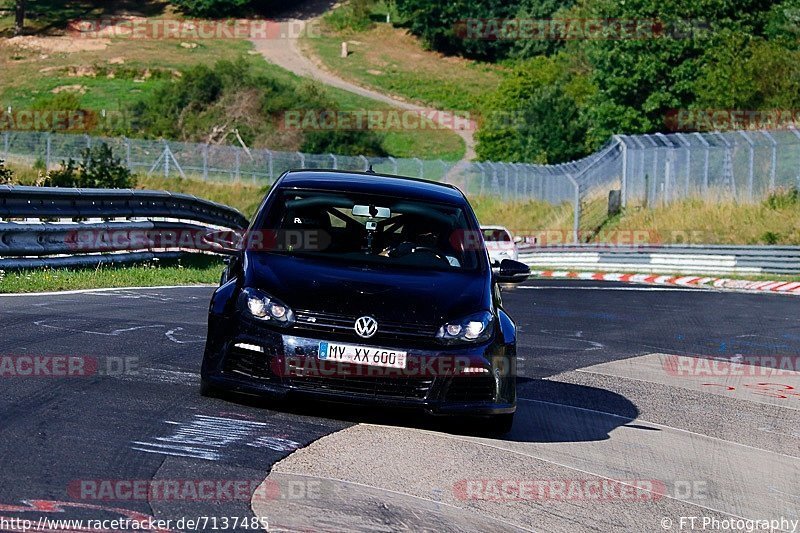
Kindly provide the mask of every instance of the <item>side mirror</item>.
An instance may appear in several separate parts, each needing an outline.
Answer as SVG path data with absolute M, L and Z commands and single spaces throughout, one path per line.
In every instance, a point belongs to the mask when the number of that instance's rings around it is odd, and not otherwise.
M 522 236 L 516 236 L 513 238 L 513 242 L 517 244 L 522 243 L 524 240 Z
M 202 243 L 207 246 L 209 251 L 227 255 L 236 255 L 240 250 L 241 238 L 236 231 L 222 230 L 220 231 L 211 231 L 203 235 L 202 239 Z
M 530 270 L 529 266 L 521 262 L 509 259 L 504 259 L 500 264 L 499 271 L 496 277 L 498 282 L 507 283 L 518 283 L 526 280 L 530 274 Z

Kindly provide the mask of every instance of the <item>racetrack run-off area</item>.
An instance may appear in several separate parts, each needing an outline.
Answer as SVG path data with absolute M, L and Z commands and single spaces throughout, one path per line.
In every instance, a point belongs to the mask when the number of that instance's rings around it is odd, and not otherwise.
M 199 396 L 198 381 L 210 287 L 125 289 L 57 294 L 0 296 L 2 376 L 0 399 L 2 455 L 6 458 L 0 490 L 0 518 L 81 518 L 150 516 L 165 520 L 263 517 L 272 530 L 377 531 L 417 530 L 660 531 L 688 530 L 687 520 L 797 520 L 800 491 L 800 374 L 792 364 L 800 358 L 800 300 L 775 296 L 579 280 L 537 280 L 504 291 L 504 303 L 519 326 L 518 412 L 512 432 L 501 438 L 477 434 L 473 428 L 431 421 L 418 415 L 330 404 L 272 405 L 260 400 L 223 401 Z M 36 359 L 40 366 L 34 378 L 23 362 Z M 135 492 L 136 483 L 149 483 L 150 490 Z

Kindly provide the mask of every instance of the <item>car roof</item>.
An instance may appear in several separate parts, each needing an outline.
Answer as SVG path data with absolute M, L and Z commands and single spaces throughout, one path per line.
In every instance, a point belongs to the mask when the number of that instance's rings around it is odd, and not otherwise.
M 284 188 L 312 189 L 377 194 L 418 199 L 452 204 L 463 205 L 466 201 L 461 191 L 452 185 L 415 178 L 376 173 L 347 171 L 306 169 L 289 171 L 283 175 L 279 182 L 279 187 Z

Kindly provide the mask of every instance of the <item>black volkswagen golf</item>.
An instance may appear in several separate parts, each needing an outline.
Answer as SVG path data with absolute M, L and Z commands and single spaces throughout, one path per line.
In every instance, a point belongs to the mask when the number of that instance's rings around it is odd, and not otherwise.
M 232 256 L 210 304 L 208 334 L 201 374 L 201 392 L 208 396 L 227 390 L 278 398 L 305 396 L 320 400 L 418 408 L 434 415 L 479 417 L 486 431 L 508 432 L 516 406 L 515 374 L 516 326 L 502 306 L 498 284 L 526 279 L 528 266 L 505 259 L 497 272 L 492 270 L 476 217 L 464 195 L 454 186 L 409 178 L 368 173 L 302 170 L 284 173 L 269 191 L 246 233 L 224 247 Z

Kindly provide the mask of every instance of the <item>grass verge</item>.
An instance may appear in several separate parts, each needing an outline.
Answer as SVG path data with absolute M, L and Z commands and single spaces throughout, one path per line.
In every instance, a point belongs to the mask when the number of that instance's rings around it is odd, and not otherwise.
M 155 261 L 125 266 L 101 266 L 97 268 L 75 269 L 49 269 L 0 271 L 0 293 L 22 293 L 102 288 L 174 285 L 217 284 L 224 265 L 220 257 L 214 256 L 197 255 L 174 261 Z

